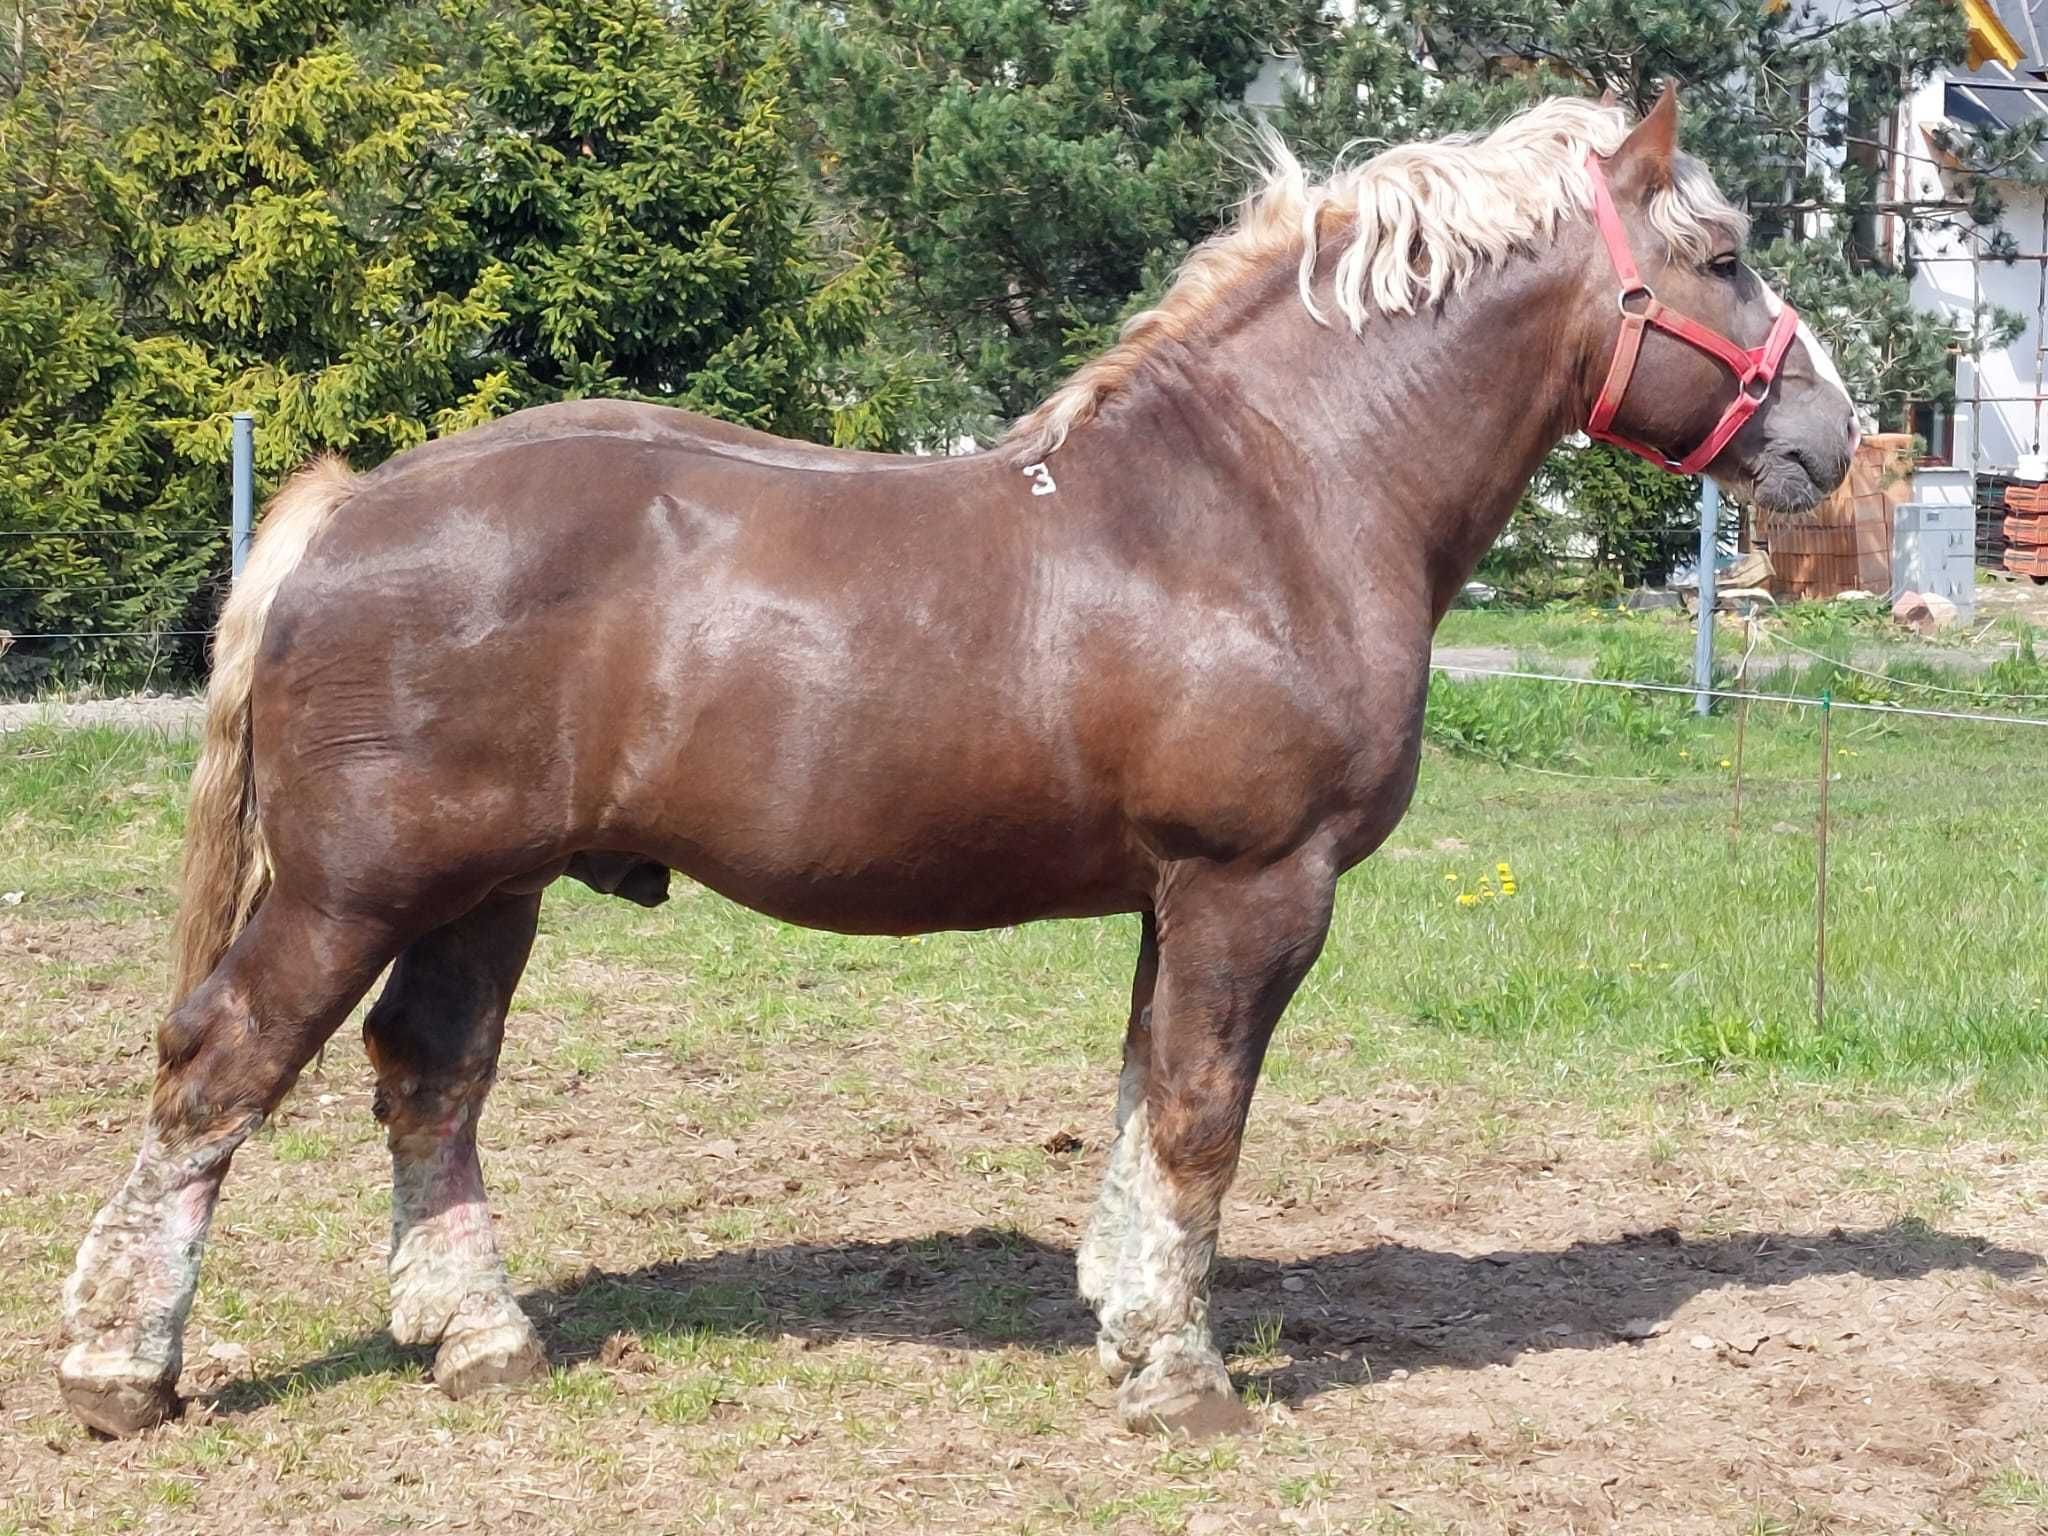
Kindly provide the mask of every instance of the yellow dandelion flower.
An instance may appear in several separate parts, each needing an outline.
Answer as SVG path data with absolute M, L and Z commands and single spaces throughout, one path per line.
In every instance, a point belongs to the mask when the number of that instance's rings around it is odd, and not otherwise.
M 1732 768 L 1732 760 L 1725 757 L 1719 760 L 1719 766 L 1724 769 Z
M 1459 907 L 1471 907 L 1477 905 L 1480 898 L 1474 893 L 1466 892 L 1458 895 L 1456 899 Z
M 1443 878 L 1445 882 L 1455 883 L 1460 881 L 1461 877 L 1456 871 L 1449 871 L 1444 874 Z

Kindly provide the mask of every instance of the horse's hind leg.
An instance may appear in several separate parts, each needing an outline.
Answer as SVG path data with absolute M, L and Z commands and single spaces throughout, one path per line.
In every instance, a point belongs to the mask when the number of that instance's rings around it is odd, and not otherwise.
M 1144 1096 L 1122 1133 L 1130 1144 L 1126 1227 L 1099 1311 L 1101 1356 L 1122 1378 L 1119 1413 L 1127 1428 L 1221 1429 L 1243 1419 L 1208 1323 L 1208 1287 L 1224 1195 L 1235 1174 L 1246 1116 L 1270 1032 L 1321 946 L 1330 914 L 1335 869 L 1307 851 L 1282 864 L 1248 874 L 1194 866 L 1175 878 L 1159 910 L 1160 967 L 1151 1018 L 1151 1053 Z
M 493 1238 L 477 1150 L 476 1125 L 495 1073 L 506 1014 L 535 937 L 540 895 L 500 896 L 405 948 L 365 1025 L 365 1039 L 378 1081 L 375 1112 L 387 1128 L 393 1168 L 393 1231 L 390 1264 L 393 1338 L 405 1345 L 439 1345 L 433 1377 L 457 1398 L 488 1386 L 526 1378 L 546 1363 L 541 1340 L 515 1301 Z
M 365 991 L 397 945 L 382 922 L 338 918 L 274 890 L 208 978 L 167 1016 L 158 1033 L 159 1069 L 141 1150 L 126 1182 L 94 1219 L 64 1293 L 66 1352 L 58 1370 L 64 1399 L 81 1421 L 107 1433 L 131 1433 L 161 1421 L 176 1410 L 175 1384 L 182 1362 L 182 1342 L 208 1226 L 232 1154 L 290 1089 L 303 1067 Z
M 1150 911 L 1142 914 L 1140 953 L 1135 974 L 1115 1110 L 1115 1137 L 1094 1211 L 1076 1258 L 1080 1294 L 1091 1307 L 1100 1307 L 1106 1298 L 1129 1221 L 1131 1188 L 1137 1171 L 1138 1137 L 1126 1133 L 1134 1111 L 1145 1100 L 1152 1046 L 1151 1011 L 1158 966 L 1155 917 Z M 1103 1362 L 1115 1379 L 1123 1379 L 1120 1357 L 1110 1353 Z

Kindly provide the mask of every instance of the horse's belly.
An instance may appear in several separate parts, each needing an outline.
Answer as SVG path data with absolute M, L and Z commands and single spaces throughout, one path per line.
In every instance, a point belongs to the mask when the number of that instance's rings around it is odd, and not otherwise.
M 896 934 L 1003 926 L 1054 917 L 1098 916 L 1143 906 L 1148 884 L 1137 863 L 1118 854 L 1115 835 L 1089 842 L 1052 827 L 1022 838 L 998 838 L 982 826 L 947 836 L 902 839 L 857 848 L 820 829 L 817 837 L 767 840 L 727 837 L 680 839 L 660 849 L 641 849 L 686 876 L 743 905 L 798 925 L 849 933 Z
M 786 653 L 773 660 L 754 655 L 680 667 L 649 702 L 605 786 L 607 846 L 630 847 L 746 905 L 799 924 L 849 932 L 884 933 L 995 926 L 1046 917 L 1129 910 L 1151 889 L 1143 850 L 1129 834 L 1115 774 L 1050 707 L 1030 718 L 1011 707 L 1025 682 L 975 681 L 925 658 L 921 676 L 899 656 L 860 655 L 857 666 Z

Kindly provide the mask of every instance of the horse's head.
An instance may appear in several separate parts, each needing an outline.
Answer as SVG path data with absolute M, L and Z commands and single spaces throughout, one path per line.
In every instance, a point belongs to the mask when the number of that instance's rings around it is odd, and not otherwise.
M 1857 437 L 1856 415 L 1832 361 L 1809 327 L 1741 260 L 1746 221 L 1722 198 L 1703 166 L 1676 148 L 1677 95 L 1670 89 L 1610 156 L 1590 161 L 1596 232 L 1587 244 L 1586 301 L 1590 323 L 1584 375 L 1594 407 L 1589 431 L 1673 467 L 1710 474 L 1725 487 L 1774 510 L 1805 510 L 1826 496 L 1844 478 Z

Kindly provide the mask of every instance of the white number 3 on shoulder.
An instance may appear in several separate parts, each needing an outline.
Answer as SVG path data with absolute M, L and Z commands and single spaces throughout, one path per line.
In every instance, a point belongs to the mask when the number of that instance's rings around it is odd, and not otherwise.
M 1046 464 L 1041 462 L 1023 466 L 1023 472 L 1033 480 L 1031 489 L 1034 496 L 1043 496 L 1056 493 L 1057 486 Z

